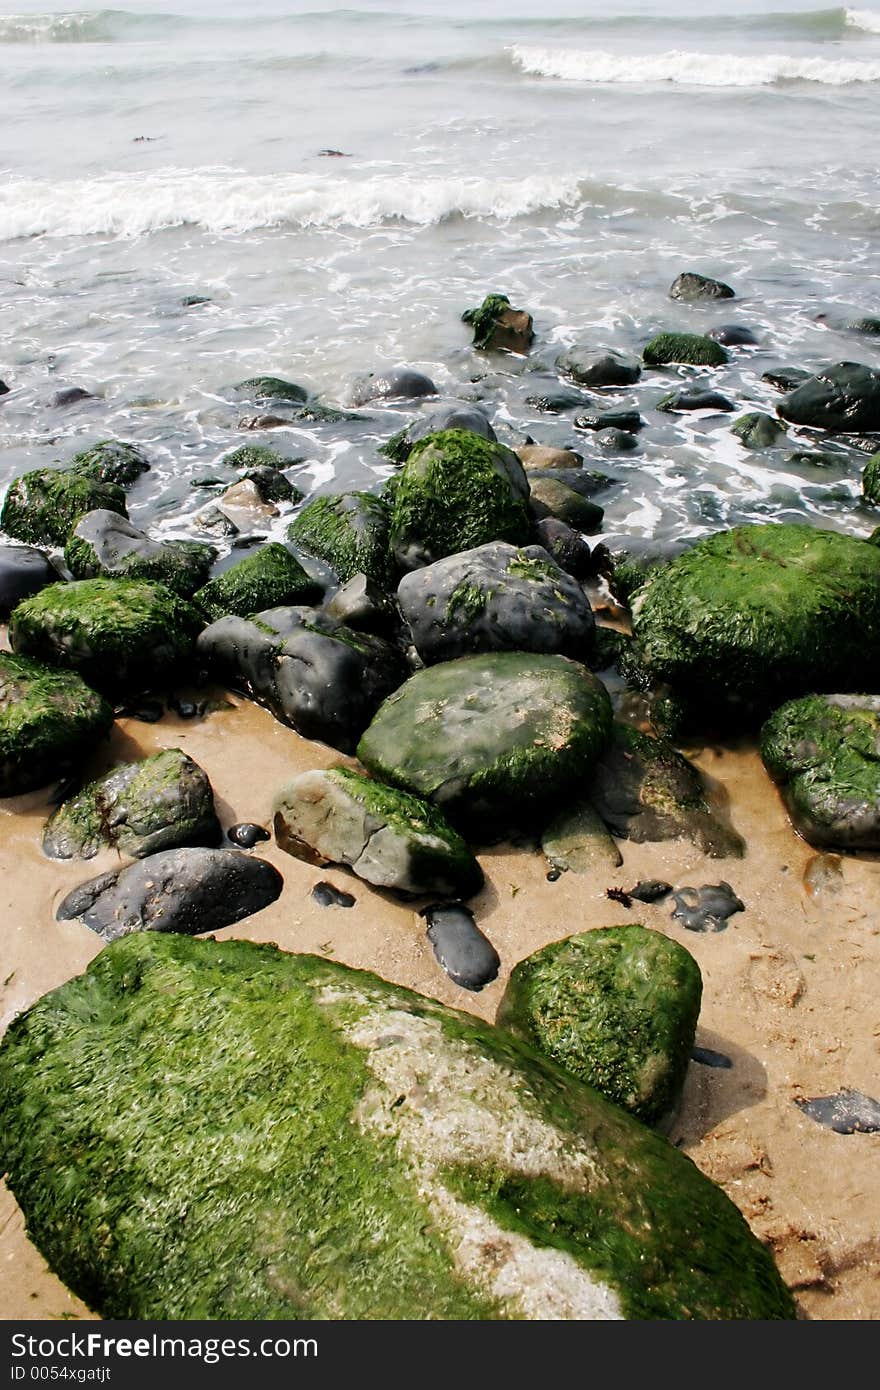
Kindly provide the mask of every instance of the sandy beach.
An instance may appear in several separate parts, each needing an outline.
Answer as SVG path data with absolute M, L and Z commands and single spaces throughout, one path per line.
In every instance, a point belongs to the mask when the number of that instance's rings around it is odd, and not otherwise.
M 770 1246 L 805 1319 L 867 1320 L 880 1316 L 880 1240 L 876 1233 L 879 1134 L 834 1134 L 800 1112 L 794 1100 L 849 1088 L 875 1093 L 880 1032 L 880 899 L 874 855 L 820 856 L 796 835 L 752 745 L 684 747 L 709 780 L 712 798 L 748 843 L 744 860 L 711 860 L 685 842 L 637 845 L 620 841 L 624 863 L 607 882 L 569 874 L 548 883 L 546 862 L 537 847 L 499 845 L 479 854 L 487 885 L 470 906 L 501 957 L 500 978 L 477 995 L 455 986 L 436 963 L 415 903 L 402 903 L 337 868 L 319 869 L 291 858 L 271 841 L 255 850 L 277 866 L 286 882 L 279 901 L 221 934 L 277 943 L 285 951 L 324 953 L 492 1021 L 512 967 L 532 951 L 574 932 L 631 921 L 662 931 L 691 950 L 701 969 L 705 988 L 696 1044 L 731 1058 L 729 1070 L 692 1063 L 670 1138 L 730 1195 L 759 1237 Z M 4 801 L 0 815 L 3 939 L 2 1026 L 45 992 L 82 971 L 101 948 L 100 939 L 78 922 L 56 923 L 53 908 L 73 885 L 119 862 L 114 851 L 86 863 L 48 861 L 39 848 L 46 793 Z M 230 707 L 191 721 L 168 714 L 154 725 L 121 718 L 91 772 L 168 747 L 180 747 L 209 772 L 223 827 L 243 820 L 270 826 L 272 798 L 285 781 L 303 771 L 346 762 L 334 749 L 303 739 L 249 701 L 231 695 Z M 95 1316 L 56 1279 L 25 1235 L 20 1210 L 4 1188 L 0 1213 L 0 1316 L 4 1318 L 88 1318 Z M 729 882 L 746 905 L 721 934 L 687 932 L 671 916 L 671 901 L 627 909 L 605 897 L 607 887 L 629 887 L 642 878 L 663 878 L 677 886 Z M 355 894 L 353 909 L 321 908 L 309 894 L 321 879 Z

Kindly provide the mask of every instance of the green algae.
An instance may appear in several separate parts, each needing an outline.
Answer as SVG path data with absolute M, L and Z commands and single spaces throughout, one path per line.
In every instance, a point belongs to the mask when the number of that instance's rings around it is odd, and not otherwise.
M 245 617 L 262 610 L 285 605 L 308 604 L 321 594 L 320 588 L 295 557 L 281 543 L 273 542 L 263 546 L 254 554 L 247 557 L 201 588 L 193 597 L 193 603 L 212 620 L 231 615 Z
M 145 536 L 143 548 L 117 552 L 112 561 L 101 558 L 93 541 L 79 533 L 82 523 L 88 525 L 89 513 L 78 521 L 69 536 L 64 549 L 65 562 L 76 580 L 102 577 L 155 581 L 163 584 L 184 599 L 189 599 L 206 581 L 212 565 L 217 556 L 217 549 L 209 543 L 188 540 L 177 540 L 160 543 L 152 542 Z
M 865 500 L 874 505 L 880 505 L 880 451 L 869 458 L 863 470 L 862 477 L 862 493 Z
M 308 393 L 300 385 L 272 376 L 260 376 L 242 381 L 236 388 L 237 392 L 259 403 L 271 402 L 275 400 L 303 404 L 308 400 Z
M 390 509 L 385 501 L 369 493 L 351 492 L 333 496 L 320 497 L 307 504 L 288 529 L 287 537 L 306 552 L 329 563 L 342 582 L 346 582 L 357 573 L 362 573 L 383 587 L 391 583 L 393 572 L 393 563 L 389 548 Z
M 684 333 L 667 332 L 655 336 L 643 349 L 643 359 L 647 365 L 656 366 L 671 363 L 678 363 L 716 367 L 726 364 L 729 360 L 729 355 L 723 347 L 714 340 L 700 335 Z
M 83 475 L 104 483 L 113 484 L 125 488 L 130 486 L 144 473 L 150 470 L 150 464 L 142 451 L 132 444 L 121 441 L 105 440 L 97 443 L 90 448 L 76 454 L 72 461 L 72 469 Z
M 44 468 L 32 471 L 14 480 L 9 487 L 0 516 L 0 526 L 8 535 L 30 543 L 64 546 L 70 532 L 83 515 L 97 509 L 108 510 L 127 517 L 124 490 L 119 486 L 87 476 L 80 471 Z
M 268 446 L 250 444 L 239 446 L 221 457 L 220 463 L 236 469 L 271 468 L 281 470 L 299 461 L 282 455 Z
M 511 308 L 511 302 L 506 295 L 494 293 L 486 296 L 480 306 L 464 311 L 461 316 L 462 321 L 473 328 L 473 347 L 480 349 L 488 349 L 500 317 Z
M 751 412 L 739 418 L 731 428 L 731 432 L 741 440 L 745 447 L 756 450 L 778 445 L 787 432 L 785 425 L 773 417 L 761 412 Z
M 108 731 L 113 720 L 113 711 L 103 698 L 89 687 L 73 672 L 55 670 L 32 659 L 0 652 L 0 796 L 18 795 L 44 785 L 64 774 L 70 763 L 85 758 L 99 739 Z

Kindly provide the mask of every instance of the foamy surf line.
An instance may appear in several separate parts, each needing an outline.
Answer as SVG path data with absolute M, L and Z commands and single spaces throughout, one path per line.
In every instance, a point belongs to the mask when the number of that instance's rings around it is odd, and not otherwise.
M 518 180 L 376 177 L 357 180 L 287 174 L 255 176 L 233 170 L 167 169 L 148 175 L 111 174 L 95 179 L 54 183 L 17 179 L 0 186 L 0 239 L 102 235 L 134 237 L 190 224 L 215 233 L 238 233 L 287 226 L 300 228 L 369 227 L 396 222 L 428 227 L 453 217 L 509 219 L 575 204 L 579 200 L 582 178 L 537 175 Z
M 662 83 L 709 87 L 753 87 L 800 81 L 839 86 L 854 83 L 880 81 L 880 61 L 855 61 L 797 57 L 779 54 L 759 55 L 712 54 L 677 50 L 654 54 L 624 55 L 598 50 L 558 50 L 518 45 L 508 49 L 514 62 L 527 74 L 570 81 L 598 84 L 629 84 Z
M 845 23 L 849 27 L 873 34 L 880 34 L 880 12 L 868 10 L 854 9 L 845 9 Z

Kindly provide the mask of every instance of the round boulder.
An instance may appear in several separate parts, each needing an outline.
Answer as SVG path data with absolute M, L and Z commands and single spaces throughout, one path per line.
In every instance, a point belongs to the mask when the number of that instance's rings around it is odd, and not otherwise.
M 74 672 L 56 670 L 26 658 L 3 652 L 0 656 L 0 796 L 7 797 L 22 794 L 57 780 L 72 764 L 88 756 L 96 742 L 108 731 L 113 720 L 112 708 Z

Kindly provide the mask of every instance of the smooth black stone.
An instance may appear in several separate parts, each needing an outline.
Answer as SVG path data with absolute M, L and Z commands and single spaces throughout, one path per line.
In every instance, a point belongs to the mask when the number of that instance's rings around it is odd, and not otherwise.
M 49 585 L 59 581 L 60 575 L 49 559 L 41 550 L 26 546 L 0 545 L 0 617 L 6 617 L 18 603 Z
M 649 880 L 647 881 L 639 881 L 634 888 L 628 890 L 628 896 L 633 899 L 650 904 L 661 900 L 673 891 L 672 885 L 663 881 Z
M 462 903 L 432 904 L 419 913 L 428 923 L 427 934 L 438 962 L 455 983 L 468 990 L 478 992 L 497 977 L 500 964 L 499 958 L 493 946 L 478 928 L 470 911 Z
M 551 392 L 546 394 L 529 396 L 525 398 L 525 404 L 543 413 L 559 414 L 572 409 L 583 407 L 585 403 L 585 397 L 571 392 Z
M 336 888 L 327 881 L 320 881 L 311 889 L 311 897 L 322 907 L 352 908 L 356 902 L 354 895 Z
M 840 1134 L 880 1132 L 880 1102 L 857 1091 L 845 1088 L 833 1095 L 794 1101 L 798 1108 L 816 1122 Z
M 680 921 L 687 930 L 702 932 L 720 932 L 727 928 L 728 918 L 737 912 L 745 910 L 745 905 L 736 895 L 729 884 L 723 881 L 715 885 L 704 885 L 699 888 L 685 887 L 675 892 L 674 899 L 676 906 L 672 914 L 673 918 Z
M 638 448 L 638 440 L 634 434 L 625 430 L 614 428 L 604 428 L 596 436 L 598 442 L 602 448 L 609 452 L 629 452 Z
M 10 393 L 10 389 L 4 381 L 0 380 L 0 397 Z
M 791 391 L 808 379 L 811 374 L 806 370 L 793 367 L 781 367 L 764 372 L 761 379 L 783 391 Z
M 733 1065 L 732 1059 L 725 1054 L 709 1049 L 695 1046 L 692 1050 L 691 1055 L 692 1060 L 698 1063 L 712 1068 L 725 1069 L 731 1069 Z
M 204 714 L 204 706 L 190 700 L 180 699 L 176 695 L 171 695 L 168 700 L 168 706 L 169 710 L 177 713 L 180 718 L 188 720 L 200 717 Z
M 711 389 L 697 389 L 693 390 L 680 390 L 657 404 L 658 411 L 669 413 L 705 410 L 709 409 L 720 412 L 727 413 L 734 411 L 737 406 L 722 393 Z
M 546 875 L 546 880 L 549 882 L 555 882 L 560 879 L 562 872 L 560 869 L 550 869 Z
M 240 849 L 252 849 L 257 843 L 270 840 L 270 833 L 261 826 L 253 823 L 237 823 L 227 829 L 227 838 Z
M 637 409 L 622 409 L 606 411 L 589 411 L 576 416 L 573 421 L 574 427 L 586 431 L 600 431 L 606 429 L 612 429 L 632 433 L 641 429 L 644 424 Z
M 52 400 L 52 405 L 58 407 L 65 407 L 79 402 L 83 400 L 94 399 L 94 394 L 80 387 L 66 388 L 56 393 Z
M 161 720 L 165 711 L 161 702 L 143 701 L 134 706 L 128 706 L 118 711 L 118 716 L 132 718 L 140 722 L 155 723 Z
M 758 345 L 758 340 L 756 336 L 751 330 L 744 326 L 733 324 L 717 326 L 708 330 L 705 336 L 726 346 L 748 346 Z

